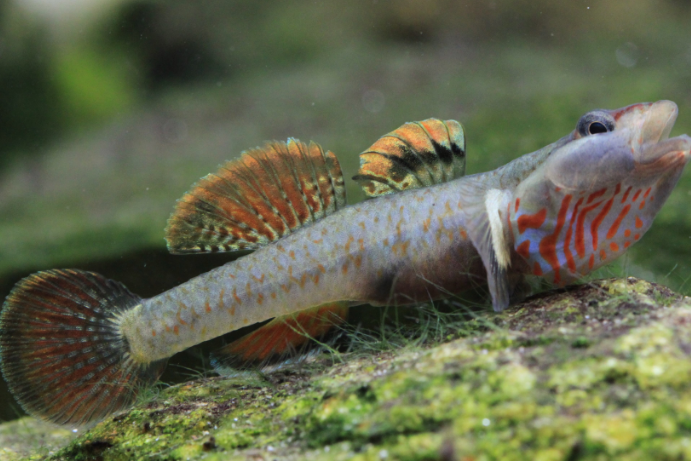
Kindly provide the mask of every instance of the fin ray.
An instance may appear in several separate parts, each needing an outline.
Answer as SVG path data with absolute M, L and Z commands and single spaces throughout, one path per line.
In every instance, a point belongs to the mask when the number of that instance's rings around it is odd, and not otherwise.
M 301 311 L 297 313 L 275 318 L 261 327 L 214 352 L 211 362 L 219 373 L 224 374 L 226 369 L 239 370 L 251 368 L 260 368 L 265 365 L 282 361 L 303 351 L 308 346 L 311 339 L 321 338 L 334 328 L 344 322 L 347 318 L 349 302 L 337 302 L 322 305 Z
M 425 187 L 449 181 L 465 175 L 465 139 L 462 126 L 454 120 L 427 119 L 419 122 L 406 123 L 394 131 L 383 136 L 360 155 L 360 169 L 354 179 L 358 181 L 366 194 L 370 197 L 374 197 L 408 189 Z
M 0 366 L 9 388 L 22 407 L 29 413 L 55 423 L 79 425 L 95 421 L 130 406 L 140 387 L 156 381 L 166 361 L 159 361 L 148 364 L 135 363 L 129 356 L 129 345 L 119 332 L 117 320 L 121 313 L 139 304 L 140 298 L 130 292 L 122 285 L 94 273 L 72 270 L 52 270 L 34 274 L 22 280 L 15 286 L 5 302 L 0 318 Z
M 270 142 L 263 147 L 244 152 L 240 159 L 228 162 L 215 173 L 202 178 L 193 188 L 180 199 L 166 229 L 166 238 L 170 253 L 192 253 L 254 249 L 276 240 L 345 206 L 345 189 L 339 163 L 331 151 L 325 152 L 317 143 L 306 144 L 292 138 L 285 142 Z

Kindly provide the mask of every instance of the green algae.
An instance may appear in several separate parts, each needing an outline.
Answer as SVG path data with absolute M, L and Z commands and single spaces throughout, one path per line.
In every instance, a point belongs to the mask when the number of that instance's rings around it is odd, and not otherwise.
M 267 459 L 363 460 L 494 459 L 576 460 L 617 459 L 691 459 L 691 341 L 691 301 L 657 285 L 632 278 L 596 282 L 537 296 L 500 314 L 486 313 L 475 320 L 486 327 L 466 329 L 460 338 L 421 347 L 412 340 L 410 346 L 382 352 L 344 354 L 337 364 L 327 356 L 263 375 L 264 380 L 206 378 L 156 391 L 129 411 L 96 425 L 54 455 L 37 453 L 36 458 L 89 460 L 164 459 L 176 460 Z

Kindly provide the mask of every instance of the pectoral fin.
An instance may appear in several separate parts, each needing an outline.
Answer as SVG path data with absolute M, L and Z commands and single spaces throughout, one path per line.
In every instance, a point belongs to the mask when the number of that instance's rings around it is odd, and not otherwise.
M 491 189 L 484 194 L 484 201 L 469 206 L 467 223 L 469 236 L 481 257 L 487 273 L 487 281 L 492 300 L 494 310 L 498 312 L 508 307 L 511 287 L 508 278 L 508 271 L 511 260 L 508 229 L 506 229 L 506 215 L 507 206 L 511 199 L 511 193 L 505 190 Z

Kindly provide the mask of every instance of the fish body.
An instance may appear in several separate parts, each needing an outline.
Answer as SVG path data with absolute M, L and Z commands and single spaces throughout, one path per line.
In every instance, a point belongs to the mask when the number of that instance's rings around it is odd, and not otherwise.
M 584 115 L 573 132 L 554 143 L 490 172 L 464 176 L 465 141 L 460 123 L 433 119 L 406 125 L 380 139 L 362 155 L 358 179 L 372 200 L 347 207 L 340 169 L 332 153 L 291 140 L 252 151 L 199 182 L 179 202 L 166 230 L 169 247 L 175 254 L 252 248 L 256 251 L 154 297 L 142 300 L 119 284 L 95 274 L 78 271 L 46 271 L 31 276 L 18 284 L 6 301 L 0 320 L 0 341 L 3 372 L 14 394 L 27 411 L 55 422 L 73 424 L 92 422 L 129 405 L 138 387 L 156 380 L 168 357 L 195 344 L 245 326 L 273 318 L 271 322 L 230 347 L 228 354 L 261 359 L 271 352 L 297 345 L 299 335 L 286 339 L 296 327 L 314 336 L 343 320 L 348 306 L 363 304 L 410 304 L 448 296 L 487 283 L 495 311 L 507 307 L 516 287 L 526 275 L 539 276 L 561 286 L 618 257 L 647 230 L 691 157 L 691 137 L 668 138 L 678 112 L 673 102 L 661 101 L 612 111 L 598 110 Z

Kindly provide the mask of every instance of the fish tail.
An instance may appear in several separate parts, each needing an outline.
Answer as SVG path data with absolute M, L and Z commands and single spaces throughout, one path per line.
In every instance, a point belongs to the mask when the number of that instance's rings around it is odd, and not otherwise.
M 328 333 L 347 319 L 349 304 L 345 302 L 336 302 L 321 305 L 293 314 L 275 318 L 265 325 L 216 351 L 212 357 L 212 364 L 218 372 L 222 374 L 229 368 L 234 370 L 256 368 L 286 360 L 293 356 L 301 354 L 313 339 L 322 338 Z
M 97 421 L 130 405 L 141 388 L 156 381 L 165 367 L 165 360 L 144 364 L 136 362 L 130 357 L 128 343 L 119 330 L 119 316 L 142 301 L 121 284 L 94 273 L 75 270 L 50 270 L 36 273 L 18 282 L 4 303 L 0 317 L 0 368 L 12 394 L 28 413 L 57 424 L 81 425 Z

